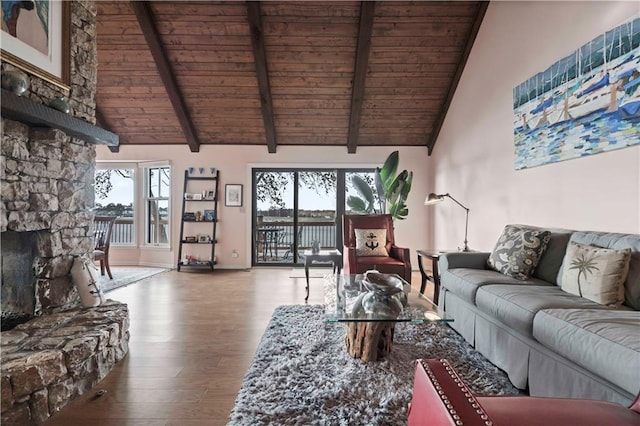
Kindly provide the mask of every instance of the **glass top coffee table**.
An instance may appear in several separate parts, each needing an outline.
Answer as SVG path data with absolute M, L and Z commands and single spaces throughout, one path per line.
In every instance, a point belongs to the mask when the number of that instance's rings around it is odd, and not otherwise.
M 345 323 L 347 329 L 345 340 L 347 352 L 353 357 L 361 359 L 366 362 L 381 360 L 391 351 L 395 324 L 401 322 L 423 323 L 428 322 L 449 322 L 454 320 L 421 294 L 412 291 L 410 284 L 398 276 L 378 273 L 352 275 L 327 275 L 325 279 L 326 299 L 325 318 L 328 323 Z

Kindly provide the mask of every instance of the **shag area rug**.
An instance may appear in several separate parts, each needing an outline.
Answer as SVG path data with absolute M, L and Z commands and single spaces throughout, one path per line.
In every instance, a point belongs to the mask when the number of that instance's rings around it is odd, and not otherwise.
M 331 324 L 324 322 L 324 306 L 293 305 L 277 307 L 262 338 L 250 367 L 245 377 L 230 416 L 229 425 L 405 425 L 407 420 L 407 406 L 411 399 L 414 374 L 414 361 L 419 358 L 446 358 L 476 394 L 521 394 L 510 382 L 506 375 L 477 352 L 460 336 L 447 325 L 400 323 L 396 325 L 392 352 L 385 360 L 373 363 L 365 363 L 348 355 L 344 347 L 345 325 L 337 323 Z
M 149 267 L 111 267 L 111 271 L 114 279 L 110 279 L 106 272 L 104 276 L 100 275 L 98 280 L 101 288 L 105 293 L 120 287 L 126 286 L 144 279 L 169 270 L 165 268 Z

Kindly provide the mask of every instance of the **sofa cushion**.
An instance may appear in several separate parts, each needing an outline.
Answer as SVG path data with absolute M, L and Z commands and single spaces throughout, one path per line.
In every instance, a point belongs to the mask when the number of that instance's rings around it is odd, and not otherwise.
M 557 286 L 551 285 L 544 286 L 530 285 L 485 285 L 476 292 L 476 306 L 481 311 L 500 321 L 504 324 L 531 338 L 533 327 L 533 321 L 537 312 L 543 309 L 554 308 L 578 308 L 607 309 L 607 307 L 594 302 L 565 292 Z
M 540 286 L 553 284 L 534 278 L 527 280 L 519 280 L 492 270 L 483 270 L 463 268 L 457 268 L 455 269 L 450 269 L 442 273 L 441 277 L 441 285 L 454 294 L 469 303 L 475 305 L 476 301 L 476 293 L 479 288 L 485 285 L 498 284 L 529 285 L 535 285 Z
M 386 248 L 387 230 L 385 229 L 354 229 L 356 240 L 356 256 L 388 256 L 388 252 Z
M 605 378 L 635 396 L 640 390 L 640 312 L 630 310 L 554 309 L 543 309 L 534 318 L 533 335 L 541 344 L 590 371 Z
M 495 246 L 488 260 L 488 264 L 490 268 L 502 273 L 518 279 L 525 280 L 531 277 L 546 247 L 549 240 L 549 231 L 514 225 L 506 225 Z
M 557 229 L 550 229 L 549 241 L 545 250 L 542 255 L 538 264 L 533 273 L 533 278 L 538 278 L 551 283 L 557 284 L 557 277 L 564 258 L 568 243 L 573 231 Z
M 621 305 L 624 300 L 624 282 L 628 272 L 631 249 L 617 250 L 582 244 L 571 241 L 568 246 L 564 260 L 565 266 L 562 277 L 562 290 L 591 300 L 604 305 L 617 306 Z
M 625 283 L 625 299 L 624 304 L 636 310 L 640 310 L 640 235 L 634 234 L 625 234 L 598 232 L 574 232 L 571 237 L 571 241 L 579 243 L 620 250 L 621 249 L 630 248 L 632 251 L 628 274 Z M 561 278 L 564 266 L 564 263 L 559 272 L 558 279 L 558 284 L 561 285 Z

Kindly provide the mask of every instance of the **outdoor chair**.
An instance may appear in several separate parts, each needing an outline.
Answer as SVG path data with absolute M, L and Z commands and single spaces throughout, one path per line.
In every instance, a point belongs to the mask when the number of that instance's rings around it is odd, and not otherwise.
M 408 248 L 400 248 L 395 245 L 393 219 L 388 213 L 378 215 L 343 215 L 343 240 L 344 244 L 343 257 L 344 266 L 343 270 L 345 274 L 360 274 L 370 270 L 376 270 L 382 273 L 397 274 L 410 284 L 411 275 L 410 252 Z M 382 242 L 387 254 L 368 256 L 358 255 L 356 245 L 356 230 L 382 230 L 386 230 L 386 242 Z
M 109 259 L 109 254 L 110 244 L 113 227 L 117 218 L 118 217 L 102 216 L 96 216 L 94 223 L 94 236 L 95 240 L 94 257 L 94 261 L 99 261 L 100 265 L 101 275 L 105 276 L 105 269 L 110 279 L 114 279 L 113 278 L 110 268 Z

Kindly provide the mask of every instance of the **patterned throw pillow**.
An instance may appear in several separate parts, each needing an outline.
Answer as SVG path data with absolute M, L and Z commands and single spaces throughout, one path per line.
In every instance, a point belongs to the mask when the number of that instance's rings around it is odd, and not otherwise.
M 495 246 L 487 262 L 490 268 L 520 280 L 526 280 L 530 278 L 534 271 L 550 239 L 550 231 L 507 225 Z
M 386 229 L 355 229 L 356 243 L 356 252 L 357 256 L 388 256 L 388 253 L 386 249 Z
M 624 302 L 624 283 L 628 273 L 631 256 L 631 249 L 615 250 L 582 244 L 571 241 L 567 249 L 563 262 L 563 271 L 561 279 L 561 287 L 563 291 L 583 297 L 604 305 L 619 306 Z

